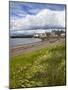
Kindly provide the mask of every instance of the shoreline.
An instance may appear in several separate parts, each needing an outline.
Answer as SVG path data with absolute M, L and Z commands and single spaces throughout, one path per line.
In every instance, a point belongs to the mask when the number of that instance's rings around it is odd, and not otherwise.
M 9 50 L 10 48 L 10 57 L 12 57 L 23 54 L 27 52 L 35 51 L 42 48 L 46 47 L 50 45 L 51 47 L 51 45 L 61 43 L 65 41 L 65 38 L 62 38 L 58 39 L 52 39 L 41 41 L 28 44 L 18 46 L 11 48 L 10 46 Z
M 35 42 L 26 44 L 23 44 L 15 46 L 10 46 L 11 50 L 12 49 L 18 48 L 23 46 L 32 45 L 42 42 L 43 41 L 39 41 Z

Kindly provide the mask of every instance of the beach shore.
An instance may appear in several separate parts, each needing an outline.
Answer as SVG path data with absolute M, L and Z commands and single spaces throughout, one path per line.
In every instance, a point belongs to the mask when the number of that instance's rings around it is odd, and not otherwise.
M 46 40 L 34 43 L 27 44 L 19 46 L 18 46 L 11 48 L 10 49 L 10 57 L 15 57 L 13 56 L 21 55 L 22 53 L 22 55 L 26 53 L 26 52 L 30 52 L 35 51 L 42 48 L 47 47 L 50 45 L 50 46 L 53 45 L 57 44 L 62 43 L 64 42 L 65 44 L 65 39 L 63 38 L 58 38 L 60 39 L 54 38 L 52 39 L 47 40 L 46 38 Z

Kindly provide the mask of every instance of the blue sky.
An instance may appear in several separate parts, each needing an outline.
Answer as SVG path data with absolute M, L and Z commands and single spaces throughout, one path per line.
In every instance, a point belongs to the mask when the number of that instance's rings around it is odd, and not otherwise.
M 64 27 L 65 27 L 65 5 L 57 4 L 50 4 L 36 3 L 31 3 L 25 2 L 27 3 L 23 2 L 12 2 L 11 0 L 10 5 L 10 29 L 13 30 L 24 30 L 29 29 L 29 30 L 34 28 L 36 29 L 40 29 L 40 28 L 42 29 L 48 26 L 55 26 L 59 27 L 57 26 Z

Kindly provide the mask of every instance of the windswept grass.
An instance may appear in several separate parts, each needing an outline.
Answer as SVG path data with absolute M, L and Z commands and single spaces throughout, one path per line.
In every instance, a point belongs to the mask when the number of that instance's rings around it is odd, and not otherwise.
M 65 85 L 65 81 L 66 83 L 65 78 L 65 45 L 63 44 L 59 45 L 54 45 L 50 47 L 44 48 L 43 48 L 39 50 L 24 54 L 24 55 L 17 56 L 13 58 L 11 58 L 10 63 L 10 88 L 22 88 L 29 87 L 44 86 L 52 86 L 61 85 Z

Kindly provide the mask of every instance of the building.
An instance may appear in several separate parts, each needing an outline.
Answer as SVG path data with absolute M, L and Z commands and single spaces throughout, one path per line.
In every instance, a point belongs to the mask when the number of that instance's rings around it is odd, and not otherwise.
M 36 38 L 41 38 L 46 37 L 46 33 L 36 33 L 32 36 Z

